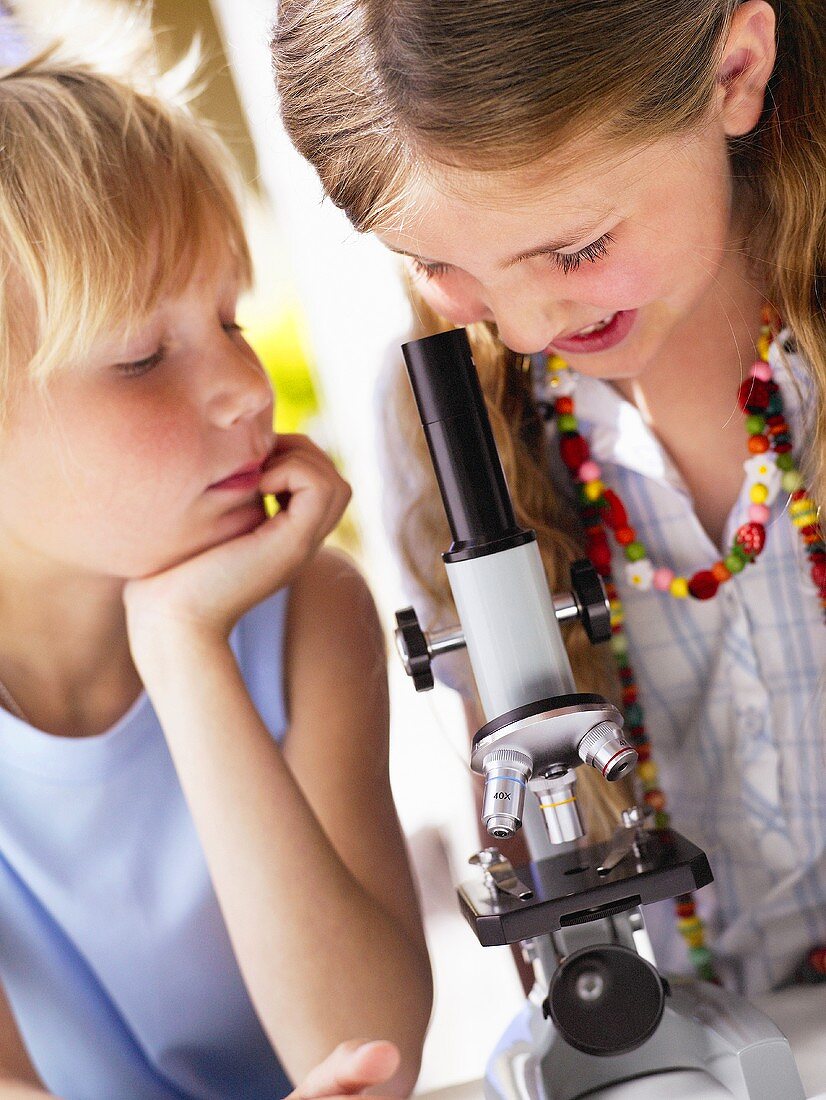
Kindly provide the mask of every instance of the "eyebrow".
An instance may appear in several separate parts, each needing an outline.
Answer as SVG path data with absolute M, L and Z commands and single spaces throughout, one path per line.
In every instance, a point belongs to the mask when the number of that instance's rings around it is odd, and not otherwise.
M 500 265 L 501 269 L 506 269 L 526 260 L 558 250 L 571 247 L 578 241 L 596 232 L 596 228 L 606 219 L 602 218 L 596 225 L 585 225 L 571 228 L 566 235 L 569 239 L 552 240 L 520 253 L 506 260 Z M 410 252 L 388 246 L 389 250 L 397 254 L 414 259 L 426 264 L 437 264 L 443 262 L 426 258 Z

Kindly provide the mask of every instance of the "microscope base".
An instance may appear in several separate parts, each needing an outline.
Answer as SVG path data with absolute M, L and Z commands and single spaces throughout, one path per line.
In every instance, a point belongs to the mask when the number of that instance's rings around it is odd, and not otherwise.
M 643 1045 L 626 1054 L 604 1057 L 583 1054 L 569 1045 L 545 1018 L 533 994 L 498 1044 L 488 1064 L 485 1083 L 486 1100 L 579 1100 L 586 1097 L 600 1100 L 606 1088 L 615 1096 L 724 1098 L 735 1100 L 805 1100 L 805 1092 L 787 1040 L 768 1017 L 740 998 L 710 984 L 671 977 L 671 990 L 659 1027 Z M 692 1075 L 701 1083 L 697 1092 L 683 1091 Z M 610 1088 L 639 1080 L 639 1091 Z

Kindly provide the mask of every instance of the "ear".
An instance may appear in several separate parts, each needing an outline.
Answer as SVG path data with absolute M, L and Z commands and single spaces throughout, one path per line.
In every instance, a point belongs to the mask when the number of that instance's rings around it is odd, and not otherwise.
M 733 13 L 718 73 L 718 105 L 723 126 L 727 136 L 741 136 L 751 131 L 757 123 L 763 109 L 766 87 L 774 67 L 776 56 L 775 32 L 776 22 L 774 10 L 766 0 L 745 0 Z

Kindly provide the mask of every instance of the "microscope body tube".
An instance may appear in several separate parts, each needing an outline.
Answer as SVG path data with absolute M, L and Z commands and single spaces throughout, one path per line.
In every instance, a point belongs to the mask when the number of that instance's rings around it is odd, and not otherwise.
M 536 541 L 532 541 L 499 552 L 446 564 L 447 574 L 461 623 L 472 668 L 485 716 L 489 720 L 535 700 L 571 694 L 576 691 L 573 675 L 557 624 L 550 592 Z

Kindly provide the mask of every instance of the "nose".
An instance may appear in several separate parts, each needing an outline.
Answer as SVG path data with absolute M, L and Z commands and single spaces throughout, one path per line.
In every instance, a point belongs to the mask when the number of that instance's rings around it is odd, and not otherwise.
M 252 419 L 265 415 L 271 423 L 274 401 L 274 393 L 269 379 L 259 359 L 251 349 L 231 343 L 214 365 L 213 376 L 208 401 L 211 418 L 219 427 L 229 427 L 241 420 Z
M 519 354 L 533 354 L 544 350 L 562 329 L 554 307 L 539 293 L 527 291 L 523 293 L 497 297 L 495 301 L 491 300 L 491 309 L 501 341 L 513 351 Z

